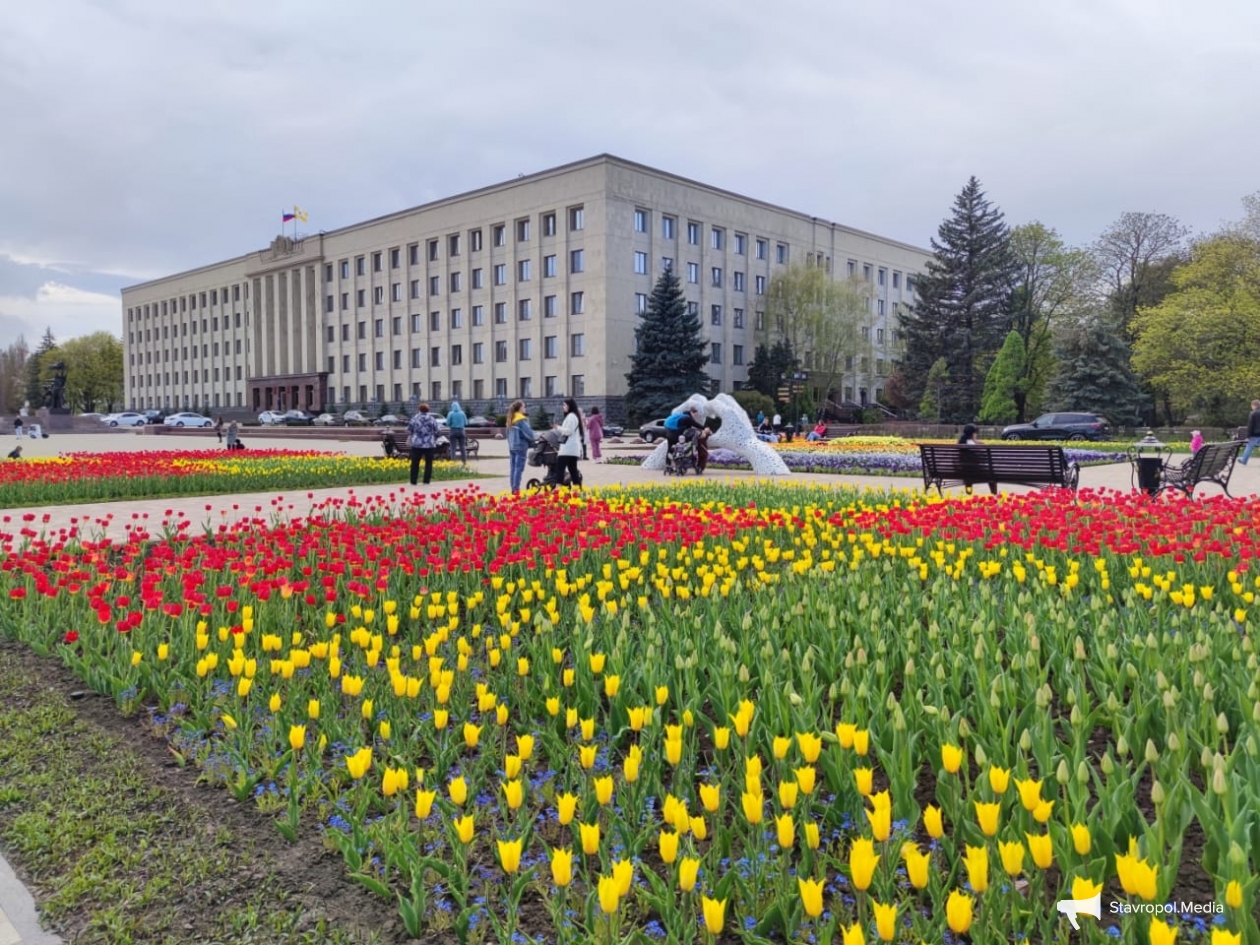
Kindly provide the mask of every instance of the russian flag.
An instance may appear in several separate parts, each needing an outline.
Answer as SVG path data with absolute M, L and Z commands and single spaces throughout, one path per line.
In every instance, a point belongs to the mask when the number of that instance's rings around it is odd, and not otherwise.
M 282 213 L 282 222 L 285 223 L 293 221 L 295 218 L 295 214 L 291 213 Z

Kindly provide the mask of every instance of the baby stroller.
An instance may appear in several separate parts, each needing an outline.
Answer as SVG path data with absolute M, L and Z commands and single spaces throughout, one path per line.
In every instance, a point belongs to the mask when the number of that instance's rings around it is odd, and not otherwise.
M 559 456 L 560 435 L 558 431 L 551 430 L 542 434 L 527 453 L 527 464 L 534 467 L 547 468 L 547 472 L 544 479 L 530 478 L 526 483 L 526 489 L 566 487 L 572 485 L 567 470 L 561 471 L 558 460 Z
M 678 442 L 667 448 L 664 469 L 665 475 L 677 475 L 681 476 L 693 471 L 698 475 L 702 474 L 707 460 L 707 448 L 705 444 L 709 434 L 708 429 L 692 427 L 684 431 Z

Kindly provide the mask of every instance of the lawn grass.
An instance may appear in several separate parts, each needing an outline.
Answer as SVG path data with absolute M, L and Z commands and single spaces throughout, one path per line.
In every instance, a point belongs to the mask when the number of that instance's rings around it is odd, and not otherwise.
M 45 924 L 69 942 L 108 945 L 198 943 L 225 945 L 273 943 L 345 945 L 377 941 L 374 935 L 345 927 L 309 909 L 265 848 L 154 778 L 155 765 L 124 738 L 85 718 L 63 685 L 50 685 L 42 670 L 61 678 L 60 668 L 10 643 L 0 643 L 0 849 L 33 891 Z M 192 785 L 195 773 L 181 770 L 174 775 Z

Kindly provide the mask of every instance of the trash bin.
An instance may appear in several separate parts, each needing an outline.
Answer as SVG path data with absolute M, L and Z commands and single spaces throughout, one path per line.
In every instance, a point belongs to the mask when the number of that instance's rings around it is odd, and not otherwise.
M 1160 441 L 1148 430 L 1145 437 L 1129 450 L 1129 458 L 1133 468 L 1133 476 L 1136 480 L 1136 488 L 1153 496 L 1157 494 L 1162 480 L 1162 473 L 1167 460 L 1171 455 L 1171 449 Z

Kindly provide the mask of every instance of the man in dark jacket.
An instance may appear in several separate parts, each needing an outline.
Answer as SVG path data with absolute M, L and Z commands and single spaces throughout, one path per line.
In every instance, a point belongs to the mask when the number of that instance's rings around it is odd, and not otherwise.
M 1260 400 L 1253 400 L 1251 404 L 1252 408 L 1247 427 L 1247 444 L 1239 460 L 1239 464 L 1246 465 L 1253 450 L 1260 445 Z

